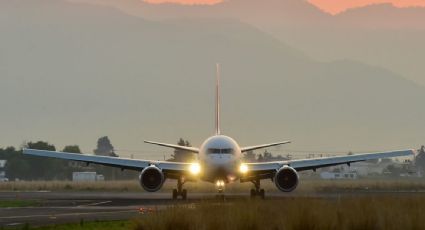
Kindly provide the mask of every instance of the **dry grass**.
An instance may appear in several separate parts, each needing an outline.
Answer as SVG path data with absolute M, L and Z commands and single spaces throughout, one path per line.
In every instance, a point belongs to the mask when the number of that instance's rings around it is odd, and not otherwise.
M 425 229 L 425 212 L 422 212 L 422 207 L 425 207 L 425 196 L 413 195 L 415 196 L 388 196 L 346 197 L 334 199 L 305 198 L 301 197 L 278 200 L 246 200 L 233 203 L 219 202 L 204 202 L 195 207 L 189 206 L 178 206 L 170 207 L 165 210 L 144 216 L 134 220 L 134 230 L 150 230 L 154 229 L 163 230 L 198 230 L 235 229 L 252 230 L 261 229 L 304 230 L 319 230 L 323 229 L 330 230 L 365 230 L 374 229 L 378 230 Z

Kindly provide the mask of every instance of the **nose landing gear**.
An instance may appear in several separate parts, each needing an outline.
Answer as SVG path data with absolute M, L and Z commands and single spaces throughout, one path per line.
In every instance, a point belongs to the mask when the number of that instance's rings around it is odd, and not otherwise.
M 182 188 L 184 183 L 181 178 L 177 180 L 177 189 L 173 189 L 172 196 L 173 200 L 176 200 L 180 195 L 182 198 L 182 200 L 186 200 L 187 198 L 187 190 Z
M 225 186 L 225 182 L 222 180 L 218 180 L 216 183 L 216 184 L 218 191 L 218 195 L 217 193 L 216 197 L 222 200 L 225 200 L 224 190 Z
M 251 181 L 254 185 L 256 187 L 250 190 L 250 194 L 251 198 L 256 198 L 254 197 L 258 196 L 262 199 L 265 199 L 265 190 L 260 188 L 260 180 L 259 179 Z

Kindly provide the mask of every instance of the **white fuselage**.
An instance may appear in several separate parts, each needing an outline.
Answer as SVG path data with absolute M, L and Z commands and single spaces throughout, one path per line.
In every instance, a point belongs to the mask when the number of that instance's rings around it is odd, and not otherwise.
M 203 144 L 201 145 L 199 153 L 199 162 L 202 168 L 202 172 L 201 179 L 207 181 L 214 183 L 219 180 L 223 181 L 226 183 L 234 181 L 238 178 L 238 169 L 241 163 L 242 154 L 241 149 L 235 140 L 227 136 L 223 135 L 215 135 L 205 140 Z

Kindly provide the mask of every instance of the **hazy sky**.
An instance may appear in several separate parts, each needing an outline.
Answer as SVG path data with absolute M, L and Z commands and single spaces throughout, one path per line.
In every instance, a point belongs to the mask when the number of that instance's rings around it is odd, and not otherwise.
M 325 11 L 335 14 L 345 10 L 349 8 L 353 8 L 360 7 L 372 4 L 383 3 L 391 3 L 398 7 L 421 6 L 425 6 L 425 0 L 309 0 L 309 1 Z M 214 4 L 222 1 L 220 0 L 146 0 L 144 1 L 154 3 L 173 2 L 187 4 Z
M 0 147 L 21 145 L 24 141 L 46 140 L 61 149 L 68 144 L 78 144 L 84 152 L 89 153 L 95 148 L 97 138 L 107 134 L 120 155 L 127 156 L 134 152 L 138 158 L 160 159 L 171 150 L 143 144 L 144 139 L 176 143 L 179 137 L 187 138 L 196 147 L 213 132 L 215 62 L 222 63 L 222 131 L 244 146 L 290 139 L 293 143 L 278 150 L 270 149 L 275 153 L 325 152 L 332 153 L 361 152 L 419 147 L 424 142 L 425 107 L 421 106 L 425 100 L 425 87 L 406 79 L 403 69 L 394 73 L 374 62 L 363 64 L 365 59 L 373 56 L 377 60 L 390 60 L 387 65 L 405 60 L 412 64 L 412 69 L 419 74 L 424 51 L 422 30 L 411 32 L 403 26 L 393 34 L 378 26 L 372 35 L 361 28 L 355 28 L 344 37 L 337 32 L 346 34 L 347 30 L 340 31 L 328 30 L 330 36 L 317 42 L 318 36 L 328 34 L 305 27 L 304 33 L 296 33 L 301 27 L 299 21 L 307 23 L 318 18 L 341 20 L 342 17 L 332 17 L 319 13 L 319 17 L 308 18 L 318 12 L 308 4 L 295 4 L 295 9 L 290 8 L 293 0 L 286 0 L 282 5 L 287 14 L 273 10 L 274 15 L 268 19 L 269 10 L 249 20 L 258 4 L 253 4 L 240 16 L 260 26 L 255 27 L 238 19 L 228 19 L 230 15 L 240 15 L 238 5 L 229 7 L 218 19 L 199 19 L 176 20 L 171 23 L 142 18 L 155 14 L 160 18 L 170 14 L 176 17 L 190 11 L 185 7 L 157 7 L 140 4 L 140 11 L 132 11 L 137 17 L 109 7 L 90 4 L 76 4 L 63 0 L 36 0 L 32 1 L 0 1 L 0 105 L 2 109 L 0 121 Z M 289 26 L 298 30 L 281 30 L 297 42 L 303 38 L 315 38 L 302 43 L 286 42 L 258 28 L 278 20 L 292 22 Z M 351 61 L 349 52 L 338 54 L 336 61 L 324 62 L 308 55 L 314 47 L 323 47 L 320 53 L 352 47 L 361 54 Z M 139 2 L 131 0 L 118 2 L 125 9 L 136 7 Z M 377 11 L 365 11 L 360 22 L 370 24 L 369 15 Z M 384 16 L 385 22 L 398 23 L 400 18 Z M 309 44 L 311 48 L 299 51 L 302 44 Z M 378 41 L 374 43 L 359 43 L 361 39 Z M 323 46 L 328 39 L 330 46 Z M 252 0 L 259 3 L 263 0 Z

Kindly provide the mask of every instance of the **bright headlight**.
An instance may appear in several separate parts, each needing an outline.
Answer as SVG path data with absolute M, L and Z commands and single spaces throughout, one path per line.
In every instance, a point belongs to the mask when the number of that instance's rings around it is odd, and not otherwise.
M 248 172 L 248 166 L 245 164 L 241 164 L 239 170 L 240 172 L 244 174 Z
M 218 180 L 216 183 L 216 186 L 219 187 L 223 187 L 225 184 L 226 183 L 222 180 Z
M 200 173 L 201 169 L 200 164 L 198 163 L 194 163 L 192 164 L 191 164 L 189 169 L 191 174 L 196 175 Z

